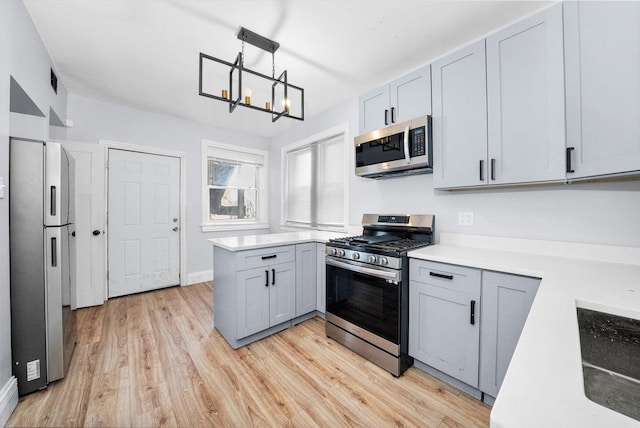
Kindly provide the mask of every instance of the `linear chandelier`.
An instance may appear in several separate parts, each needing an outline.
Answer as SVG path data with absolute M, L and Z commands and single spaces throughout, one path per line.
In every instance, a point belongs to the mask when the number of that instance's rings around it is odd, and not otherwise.
M 304 89 L 289 83 L 286 69 L 276 78 L 275 73 L 275 53 L 280 45 L 276 42 L 249 30 L 243 27 L 239 27 L 236 33 L 237 38 L 242 41 L 242 48 L 233 63 L 201 53 L 199 59 L 199 95 L 228 103 L 230 113 L 234 111 L 236 107 L 240 106 L 272 114 L 272 123 L 283 117 L 300 120 L 304 120 Z M 206 61 L 211 61 L 229 67 L 228 87 L 220 88 L 220 96 L 203 90 L 203 65 Z M 244 48 L 245 42 L 271 53 L 272 57 L 272 77 L 245 67 L 244 62 Z M 243 87 L 243 76 L 248 79 L 249 75 L 266 85 L 271 84 L 271 96 L 270 101 L 266 101 L 263 107 L 252 104 L 252 90 L 247 87 L 244 92 L 244 100 L 242 99 Z M 300 116 L 292 114 L 292 103 L 290 98 L 291 92 L 299 92 L 299 100 L 300 104 L 296 106 Z M 277 103 L 281 105 L 281 111 L 278 110 Z M 233 89 L 236 85 L 237 91 Z M 281 92 L 282 96 L 278 96 Z

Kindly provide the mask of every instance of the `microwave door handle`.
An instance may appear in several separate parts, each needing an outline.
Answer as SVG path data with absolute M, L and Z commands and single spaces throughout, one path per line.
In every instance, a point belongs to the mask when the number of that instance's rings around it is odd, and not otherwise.
M 405 126 L 404 135 L 404 150 L 406 163 L 409 164 L 411 161 L 409 150 L 409 135 L 410 125 Z
M 369 268 L 355 265 L 332 259 L 326 257 L 326 264 L 355 272 L 377 277 L 388 280 L 396 281 L 400 281 L 399 274 L 398 272 L 390 272 L 377 269 Z

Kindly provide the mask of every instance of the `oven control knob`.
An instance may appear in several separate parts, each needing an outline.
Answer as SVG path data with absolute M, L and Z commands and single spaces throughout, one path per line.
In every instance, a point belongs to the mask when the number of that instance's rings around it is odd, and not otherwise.
M 386 266 L 388 263 L 388 259 L 385 257 L 381 257 L 379 261 L 379 264 L 382 266 Z
M 368 261 L 369 259 L 369 263 L 375 264 L 377 261 L 377 259 L 375 255 L 370 255 Z
M 360 258 L 360 253 L 356 252 L 355 251 L 352 255 L 353 260 L 359 260 Z
M 330 254 L 335 256 L 337 253 L 337 249 L 335 248 L 331 248 L 330 253 Z
M 338 251 L 338 255 L 341 257 L 344 257 L 346 253 L 345 254 L 345 250 L 342 249 Z

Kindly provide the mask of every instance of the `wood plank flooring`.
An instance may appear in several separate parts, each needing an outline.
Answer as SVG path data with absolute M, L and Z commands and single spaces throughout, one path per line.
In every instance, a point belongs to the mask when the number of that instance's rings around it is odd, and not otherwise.
M 323 319 L 315 318 L 238 350 L 233 350 L 212 326 L 212 283 L 205 283 L 186 287 L 177 287 L 109 300 L 105 305 L 78 310 L 78 342 L 68 376 L 45 390 L 22 397 L 7 426 L 55 426 L 126 427 L 130 426 L 229 427 L 275 426 L 310 427 L 382 427 L 387 426 L 454 427 L 487 427 L 489 420 L 489 407 L 413 367 L 400 378 L 396 378 L 325 336 Z

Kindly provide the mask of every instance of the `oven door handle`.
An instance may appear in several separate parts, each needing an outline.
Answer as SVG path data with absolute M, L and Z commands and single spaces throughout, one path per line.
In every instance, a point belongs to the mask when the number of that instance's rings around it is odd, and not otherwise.
M 364 274 L 374 276 L 383 279 L 394 281 L 394 283 L 398 283 L 400 280 L 400 271 L 389 271 L 366 267 L 344 262 L 327 257 L 325 258 L 326 264 L 351 271 Z

